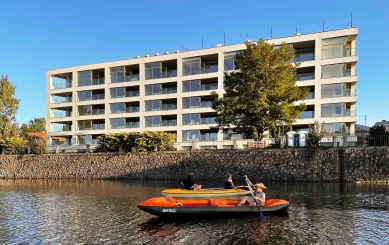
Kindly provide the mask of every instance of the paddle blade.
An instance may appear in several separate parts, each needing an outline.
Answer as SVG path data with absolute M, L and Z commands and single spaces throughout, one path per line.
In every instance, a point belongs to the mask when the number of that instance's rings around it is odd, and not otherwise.
M 266 218 L 265 217 L 262 213 L 262 212 L 259 213 L 260 219 Z

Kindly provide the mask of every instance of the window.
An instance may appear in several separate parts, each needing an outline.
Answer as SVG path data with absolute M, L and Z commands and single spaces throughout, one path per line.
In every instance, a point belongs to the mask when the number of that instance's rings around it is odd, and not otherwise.
M 345 51 L 346 37 L 338 37 L 334 38 L 326 39 L 322 40 L 322 59 L 337 58 L 346 56 L 345 55 Z
M 91 85 L 91 81 L 92 79 L 91 75 L 91 71 L 81 71 L 79 72 L 78 73 L 78 85 L 79 87 L 83 86 L 87 86 Z
M 78 135 L 77 138 L 77 145 L 81 145 L 90 144 L 91 142 L 91 135 Z
M 228 52 L 230 53 L 225 53 L 224 58 L 224 71 L 235 70 L 236 68 L 235 64 L 235 60 L 234 60 L 237 53 L 238 52 Z
M 218 60 L 212 60 L 208 61 L 204 61 L 203 72 L 201 73 L 210 73 L 217 72 L 218 70 Z
M 77 108 L 78 114 L 79 116 L 86 115 L 92 115 L 92 107 L 89 105 L 85 105 L 87 106 L 78 106 Z
M 321 94 L 322 98 L 324 98 L 339 97 L 344 96 L 345 92 L 345 85 L 343 84 L 331 84 L 329 85 L 322 85 L 321 88 Z
M 92 128 L 92 121 L 90 120 L 81 120 L 83 121 L 78 121 L 78 130 L 91 130 Z
M 151 85 L 145 85 L 145 95 L 150 95 L 161 94 L 161 85 L 159 84 L 153 84 Z
M 112 103 L 111 105 L 110 103 L 110 108 L 111 114 L 120 113 L 124 113 L 125 111 L 125 103 Z
M 322 104 L 321 107 L 321 116 L 324 117 L 341 116 L 345 116 L 344 107 L 345 109 L 345 104 L 343 103 L 337 103 L 335 104 Z
M 125 82 L 125 71 L 124 67 L 117 67 L 113 68 L 110 68 L 110 73 L 111 83 L 116 83 Z
M 324 123 L 323 128 L 324 126 L 324 135 L 327 136 L 337 135 L 341 135 L 345 133 L 347 133 L 348 130 L 346 124 L 344 123 Z
M 145 101 L 145 111 L 148 111 L 161 110 L 161 101 L 159 100 L 148 100 L 150 101 Z
M 332 65 L 328 65 L 324 66 L 321 67 L 322 71 L 322 78 L 332 78 L 341 77 L 345 76 L 345 64 L 336 64 Z
M 161 117 L 159 116 L 148 116 L 150 117 L 145 117 L 145 126 L 148 127 L 161 126 Z
M 123 98 L 125 95 L 125 89 L 124 87 L 120 87 L 118 88 L 111 88 L 110 90 L 110 94 L 111 98 Z
M 216 132 L 203 132 L 205 133 L 201 133 L 200 138 L 201 141 L 217 141 L 218 137 L 218 133 Z
M 182 141 L 190 141 L 199 140 L 200 132 L 199 130 L 183 130 L 182 133 Z
M 78 101 L 87 101 L 91 100 L 92 95 L 91 91 L 81 91 L 77 92 L 78 97 Z
M 183 92 L 187 92 L 200 91 L 200 80 L 195 80 L 191 81 L 183 81 Z
M 125 123 L 125 119 L 123 118 L 112 118 L 111 120 L 110 118 L 110 123 L 111 129 L 124 128 Z
M 200 106 L 200 97 L 189 97 L 185 98 L 182 98 L 182 105 L 183 103 L 182 107 L 183 109 L 188 108 L 199 108 Z
M 185 125 L 196 124 L 200 124 L 200 114 L 183 114 L 182 117 L 182 124 Z
M 201 73 L 201 58 L 199 57 L 195 57 L 197 58 L 191 58 L 183 59 L 183 76 L 199 74 Z
M 147 80 L 161 78 L 161 63 L 159 62 L 155 62 L 153 63 L 149 63 L 145 64 L 145 79 Z
M 218 83 L 216 82 L 214 83 L 205 83 L 201 84 L 201 89 L 202 91 L 213 90 L 217 90 L 218 88 Z

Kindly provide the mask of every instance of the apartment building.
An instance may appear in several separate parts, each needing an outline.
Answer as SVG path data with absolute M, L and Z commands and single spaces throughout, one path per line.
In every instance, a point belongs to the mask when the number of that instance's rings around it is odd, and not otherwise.
M 48 70 L 46 74 L 47 86 L 47 146 L 52 152 L 54 148 L 63 151 L 69 149 L 80 151 L 85 150 L 87 145 L 95 146 L 98 142 L 98 136 L 108 133 L 155 131 L 163 131 L 176 134 L 177 150 L 216 148 L 230 148 L 235 147 L 228 135 L 211 131 L 210 126 L 215 125 L 216 112 L 211 109 L 211 90 L 223 94 L 223 80 L 224 72 L 234 70 L 234 54 L 246 47 L 244 43 L 225 46 L 217 45 L 212 48 L 181 52 L 147 54 L 142 57 L 137 56 L 131 59 Z M 270 39 L 267 41 L 277 46 L 283 42 L 292 45 L 296 53 L 295 62 L 300 64 L 297 70 L 297 86 L 309 88 L 310 92 L 303 102 L 308 106 L 293 125 L 293 131 L 306 130 L 309 124 L 315 121 L 323 122 L 328 135 L 344 134 L 344 130 L 350 135 L 354 135 L 354 126 L 357 121 L 355 106 L 357 101 L 355 87 L 357 82 L 356 65 L 358 58 L 356 54 L 356 40 L 358 28 L 342 29 Z M 234 135 L 235 139 L 241 139 L 241 135 Z

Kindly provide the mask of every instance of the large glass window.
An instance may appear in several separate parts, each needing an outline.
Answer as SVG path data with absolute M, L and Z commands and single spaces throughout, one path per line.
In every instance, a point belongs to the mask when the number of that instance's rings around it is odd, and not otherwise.
M 126 111 L 125 108 L 125 103 L 113 103 L 111 104 L 110 105 L 110 110 L 111 114 L 120 113 L 124 113 Z
M 145 79 L 147 80 L 161 78 L 161 63 L 159 62 L 155 62 L 153 63 L 149 63 L 145 64 Z
M 203 72 L 204 73 L 208 73 L 217 72 L 218 70 L 218 60 L 212 60 L 208 61 L 204 61 Z
M 78 85 L 79 87 L 83 86 L 87 86 L 91 85 L 92 77 L 91 71 L 81 71 L 79 72 L 78 73 Z
M 188 108 L 199 108 L 200 106 L 200 97 L 188 97 L 186 98 L 182 98 L 183 109 Z
M 88 105 L 84 105 L 86 106 L 78 106 L 77 108 L 78 114 L 79 116 L 86 115 L 92 115 L 92 106 Z
M 200 80 L 194 80 L 190 81 L 185 81 L 181 82 L 183 83 L 183 92 L 187 92 L 200 91 Z
M 344 103 L 337 103 L 335 104 L 322 104 L 321 107 L 321 116 L 324 117 L 340 116 L 344 116 L 345 115 L 344 111 L 345 105 Z
M 145 117 L 145 126 L 148 127 L 161 126 L 161 117 L 159 116 L 148 116 L 150 117 Z
M 199 130 L 183 130 L 182 133 L 182 141 L 192 141 L 199 140 L 200 132 Z
M 145 101 L 145 110 L 148 111 L 161 110 L 161 101 L 159 100 L 148 100 L 150 101 Z
M 125 89 L 124 87 L 120 87 L 118 88 L 111 88 L 110 91 L 110 97 L 113 98 L 123 98 L 125 95 Z
M 322 40 L 322 59 L 337 58 L 346 56 L 345 55 L 345 51 L 346 37 L 338 37 L 334 38 L 326 39 Z
M 234 60 L 237 53 L 238 52 L 228 52 L 230 53 L 225 53 L 224 58 L 224 71 L 235 70 L 236 68 L 235 64 L 235 60 Z
M 197 58 L 191 58 L 183 59 L 183 76 L 190 75 L 200 74 L 201 72 L 201 58 L 199 57 L 195 57 Z
M 330 84 L 328 85 L 322 85 L 321 88 L 321 94 L 322 98 L 326 98 L 339 97 L 344 96 L 345 92 L 345 85 L 343 84 Z
M 203 132 L 205 133 L 201 133 L 200 138 L 201 141 L 217 141 L 218 137 L 218 133 L 216 132 Z
M 151 85 L 145 85 L 145 95 L 150 95 L 161 94 L 161 85 L 159 84 L 153 84 Z
M 91 135 L 78 135 L 77 138 L 77 145 L 80 145 L 91 144 L 92 139 Z
M 110 68 L 110 71 L 111 83 L 116 83 L 125 82 L 125 68 L 123 67 L 113 67 L 115 68 Z
M 345 133 L 347 133 L 348 130 L 346 124 L 344 123 L 325 123 L 323 124 L 324 130 L 324 135 L 327 136 L 337 135 L 341 135 Z
M 123 118 L 112 118 L 111 117 L 110 122 L 111 129 L 124 128 L 125 123 L 125 119 Z
M 332 78 L 341 77 L 345 76 L 345 64 L 336 64 L 332 65 L 328 65 L 324 66 L 321 67 L 322 71 L 322 78 Z
M 196 124 L 200 124 L 200 114 L 183 114 L 182 117 L 182 123 L 183 125 Z
M 91 100 L 92 95 L 91 91 L 79 91 L 78 93 L 77 91 L 78 101 L 87 101 Z
M 76 122 L 78 123 L 78 130 L 91 130 L 92 128 L 92 121 L 90 120 L 84 120 Z

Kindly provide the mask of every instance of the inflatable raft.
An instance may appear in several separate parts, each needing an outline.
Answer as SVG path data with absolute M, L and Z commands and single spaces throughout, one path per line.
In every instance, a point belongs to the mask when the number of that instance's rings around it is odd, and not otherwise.
M 165 189 L 160 193 L 164 196 L 168 196 L 178 198 L 192 199 L 203 198 L 226 197 L 224 198 L 233 197 L 239 197 L 249 195 L 251 195 L 249 190 L 247 186 L 240 186 L 233 189 L 223 189 L 219 188 L 211 189 L 191 190 L 181 189 Z
M 198 200 L 194 199 L 180 199 L 169 197 L 155 197 L 147 200 L 141 203 L 137 204 L 137 207 L 144 211 L 157 216 L 166 217 L 205 216 L 221 215 L 225 217 L 229 217 L 233 215 L 245 216 L 246 215 L 258 215 L 258 210 L 256 206 L 247 206 L 249 205 L 236 206 L 239 202 L 239 200 L 216 199 L 202 199 Z M 265 214 L 272 213 L 281 213 L 286 212 L 289 206 L 289 201 L 278 199 L 270 199 L 265 201 L 265 205 L 260 207 L 261 212 Z

